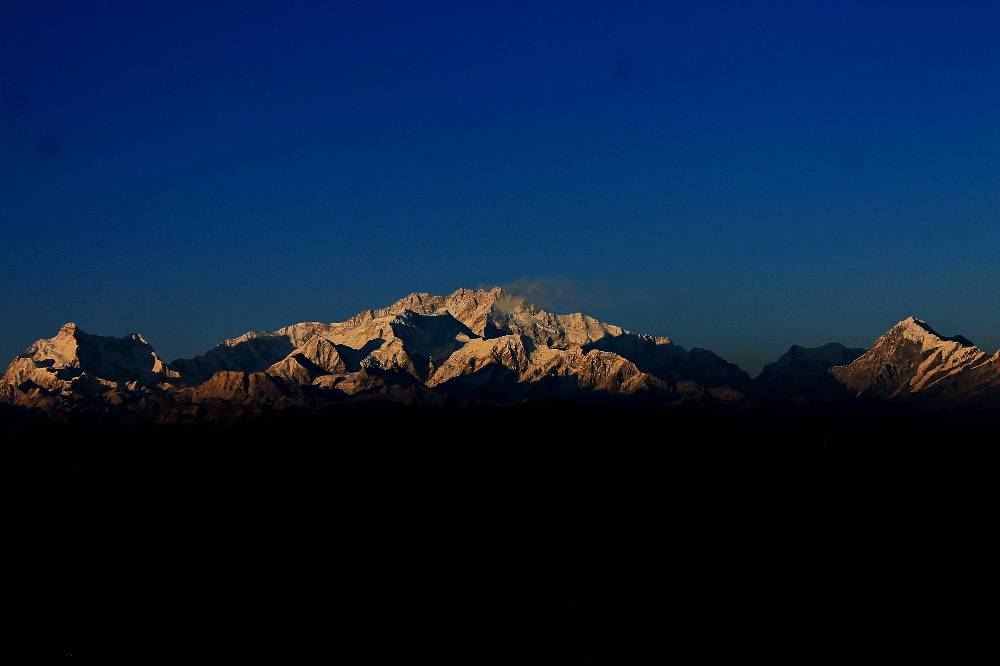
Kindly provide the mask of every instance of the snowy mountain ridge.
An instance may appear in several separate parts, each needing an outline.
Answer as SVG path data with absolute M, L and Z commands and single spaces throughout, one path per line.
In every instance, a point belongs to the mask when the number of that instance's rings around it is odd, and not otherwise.
M 445 296 L 414 292 L 388 306 L 364 311 L 342 322 L 302 322 L 271 331 L 249 332 L 223 342 L 199 356 L 166 364 L 141 334 L 113 338 L 88 334 L 74 324 L 65 324 L 53 338 L 38 340 L 12 362 L 0 382 L 0 401 L 24 407 L 60 410 L 126 408 L 195 411 L 203 404 L 280 407 L 315 407 L 333 403 L 372 400 L 425 404 L 508 404 L 529 400 L 624 400 L 663 405 L 700 404 L 747 406 L 763 403 L 821 404 L 848 399 L 913 399 L 916 395 L 947 404 L 978 402 L 1000 386 L 999 355 L 989 356 L 962 336 L 944 337 L 915 316 L 902 320 L 874 342 L 871 350 L 852 349 L 833 343 L 811 349 L 794 345 L 755 380 L 735 365 L 702 348 L 684 349 L 667 337 L 638 334 L 580 313 L 553 314 L 499 287 L 490 289 L 459 289 Z

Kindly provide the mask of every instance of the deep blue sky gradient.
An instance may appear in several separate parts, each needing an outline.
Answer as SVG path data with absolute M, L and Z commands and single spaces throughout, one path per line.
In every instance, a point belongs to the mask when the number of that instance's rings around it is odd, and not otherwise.
M 551 278 L 576 286 L 573 307 L 634 330 L 669 335 L 684 346 L 705 346 L 754 372 L 793 343 L 865 345 L 897 320 L 914 313 L 945 333 L 963 333 L 992 352 L 1000 340 L 1000 2 L 715 2 L 394 3 L 242 2 L 237 3 L 5 2 L 0 5 L 0 350 L 3 361 L 69 319 L 98 334 L 144 333 L 167 358 L 197 354 L 226 337 L 303 320 L 338 320 L 416 290 L 446 293 L 456 288 Z

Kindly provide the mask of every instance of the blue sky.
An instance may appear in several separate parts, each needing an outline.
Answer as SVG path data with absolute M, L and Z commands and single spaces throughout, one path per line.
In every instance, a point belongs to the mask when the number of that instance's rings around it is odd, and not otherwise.
M 197 354 L 225 337 L 302 320 L 337 320 L 416 290 L 436 292 L 529 279 L 573 285 L 572 307 L 635 330 L 670 336 L 684 346 L 704 346 L 754 371 L 795 343 L 865 345 L 898 320 L 914 313 L 945 333 L 963 333 L 991 352 L 1000 346 L 1000 50 L 997 46 L 998 4 L 901 2 L 715 3 L 702 1 L 642 3 L 317 3 L 169 3 L 5 2 L 0 10 L 0 313 L 0 353 L 6 359 L 70 319 L 93 332 L 118 335 L 140 330 L 168 358 Z

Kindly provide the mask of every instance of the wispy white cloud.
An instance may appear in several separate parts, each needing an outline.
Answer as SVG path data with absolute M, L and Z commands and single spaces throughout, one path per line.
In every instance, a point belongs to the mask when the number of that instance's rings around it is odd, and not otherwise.
M 501 286 L 514 298 L 532 304 L 553 312 L 563 312 L 575 309 L 578 303 L 578 291 L 576 285 L 566 277 L 522 277 Z

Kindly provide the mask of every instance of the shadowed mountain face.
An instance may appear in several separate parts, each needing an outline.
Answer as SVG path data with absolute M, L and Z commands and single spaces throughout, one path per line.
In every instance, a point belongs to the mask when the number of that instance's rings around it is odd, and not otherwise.
M 758 392 L 767 398 L 794 402 L 823 403 L 844 399 L 849 396 L 849 390 L 838 381 L 828 372 L 831 367 L 849 364 L 865 353 L 864 349 L 846 347 L 837 343 L 829 343 L 819 347 L 807 348 L 794 345 L 775 362 L 765 366 L 756 380 Z
M 226 341 L 203 355 L 192 359 L 178 359 L 169 365 L 188 383 L 199 383 L 208 379 L 218 372 L 231 371 L 255 372 L 264 370 L 285 357 L 295 349 L 289 337 L 282 335 L 254 335 L 248 334 L 239 339 Z
M 710 351 L 697 348 L 687 351 L 671 342 L 669 338 L 648 336 L 624 332 L 618 335 L 606 336 L 582 346 L 586 350 L 594 349 L 617 354 L 632 361 L 639 369 L 674 385 L 686 381 L 693 382 L 704 388 L 728 387 L 750 394 L 753 389 L 753 381 L 747 373 L 734 364 L 725 361 Z
M 110 339 L 85 333 L 67 324 L 54 338 L 39 340 L 11 364 L 0 383 L 0 400 L 8 404 L 65 412 L 126 410 L 163 419 L 293 407 L 311 409 L 344 402 L 385 401 L 433 405 L 508 404 L 530 400 L 605 401 L 663 405 L 725 405 L 749 409 L 760 404 L 832 404 L 863 398 L 932 400 L 947 405 L 991 407 L 1000 391 L 996 357 L 989 358 L 964 337 L 942 337 L 922 321 L 910 317 L 896 325 L 867 352 L 833 343 L 814 348 L 792 347 L 756 379 L 704 348 L 683 349 L 669 338 L 637 334 L 582 314 L 553 315 L 498 288 L 476 290 L 460 289 L 447 296 L 414 293 L 385 308 L 365 311 L 340 323 L 305 322 L 269 332 L 250 332 L 222 343 L 201 356 L 164 364 L 141 335 Z

